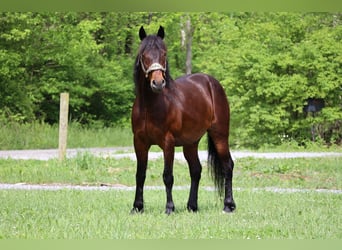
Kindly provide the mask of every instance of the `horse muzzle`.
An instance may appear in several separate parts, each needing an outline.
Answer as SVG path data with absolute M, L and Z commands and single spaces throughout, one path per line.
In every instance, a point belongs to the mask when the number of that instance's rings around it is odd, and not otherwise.
M 159 93 L 163 90 L 166 85 L 166 83 L 165 79 L 162 78 L 162 79 L 158 81 L 156 80 L 151 80 L 150 83 L 151 88 L 154 93 Z
M 152 91 L 156 93 L 160 93 L 166 85 L 166 81 L 164 77 L 164 71 L 160 69 L 158 69 L 153 71 L 152 70 L 150 77 L 150 85 L 152 89 Z

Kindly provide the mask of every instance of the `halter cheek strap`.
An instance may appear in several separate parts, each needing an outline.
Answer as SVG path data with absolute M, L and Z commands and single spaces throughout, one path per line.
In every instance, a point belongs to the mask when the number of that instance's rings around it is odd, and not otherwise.
M 147 78 L 149 73 L 156 70 L 160 70 L 164 72 L 165 74 L 166 70 L 166 63 L 165 61 L 165 66 L 164 68 L 161 64 L 157 63 L 152 63 L 148 69 L 145 69 L 145 67 L 142 61 L 142 59 L 140 59 L 140 63 L 143 71 L 145 73 L 145 77 Z

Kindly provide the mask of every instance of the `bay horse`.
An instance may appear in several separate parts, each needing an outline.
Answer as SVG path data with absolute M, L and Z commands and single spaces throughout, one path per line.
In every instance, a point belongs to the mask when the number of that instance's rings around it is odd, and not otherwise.
M 161 25 L 156 35 L 147 35 L 142 25 L 139 31 L 139 35 L 141 42 L 134 65 L 135 99 L 132 110 L 131 122 L 134 139 L 134 147 L 137 161 L 136 178 L 136 190 L 132 213 L 144 212 L 143 190 L 145 181 L 148 159 L 148 151 L 152 145 L 158 145 L 163 151 L 164 162 L 163 179 L 166 189 L 166 214 L 171 214 L 175 209 L 172 194 L 174 179 L 173 172 L 174 150 L 175 146 L 183 146 L 183 154 L 188 164 L 191 180 L 190 192 L 187 204 L 187 209 L 194 212 L 198 211 L 198 191 L 202 168 L 198 155 L 198 145 L 202 136 L 207 132 L 208 138 L 208 165 L 217 188 L 220 194 L 224 194 L 224 212 L 232 212 L 236 207 L 233 197 L 232 186 L 233 169 L 234 165 L 229 149 L 228 139 L 229 135 L 229 123 L 230 111 L 228 101 L 224 90 L 218 81 L 212 76 L 200 73 L 182 76 L 174 81 L 170 75 L 166 46 L 164 42 L 164 29 Z

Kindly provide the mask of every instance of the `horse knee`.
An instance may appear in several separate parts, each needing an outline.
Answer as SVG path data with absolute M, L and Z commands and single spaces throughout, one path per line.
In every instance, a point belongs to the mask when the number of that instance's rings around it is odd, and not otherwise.
M 194 168 L 190 168 L 190 176 L 192 180 L 200 181 L 201 177 L 202 167 L 200 166 L 201 167 Z
M 170 173 L 164 172 L 163 175 L 163 179 L 164 183 L 166 186 L 173 185 L 174 179 L 173 175 Z

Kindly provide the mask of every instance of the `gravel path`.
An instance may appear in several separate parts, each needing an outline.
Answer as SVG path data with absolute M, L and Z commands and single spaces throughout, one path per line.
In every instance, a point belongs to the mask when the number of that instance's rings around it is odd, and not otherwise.
M 342 157 L 342 153 L 332 152 L 288 152 L 266 153 L 261 153 L 245 151 L 233 151 L 231 152 L 233 159 L 249 157 L 260 158 L 274 159 L 275 158 L 293 158 L 326 157 Z M 78 155 L 76 154 L 88 153 L 92 154 L 96 156 L 107 157 L 112 157 L 117 159 L 124 158 L 129 158 L 135 161 L 135 155 L 136 154 L 132 153 L 133 149 L 129 147 L 118 147 L 114 148 L 98 148 L 76 149 L 67 149 L 67 157 L 74 157 Z M 53 159 L 58 157 L 58 149 L 45 149 L 43 150 L 12 150 L 0 151 L 0 158 L 21 159 L 27 159 L 46 160 Z M 149 160 L 157 159 L 162 157 L 162 152 L 149 152 Z M 205 161 L 207 158 L 207 151 L 199 151 L 199 157 L 201 161 Z M 175 152 L 175 159 L 180 160 L 185 160 L 182 152 Z
M 0 183 L 0 190 L 45 190 L 50 191 L 67 190 L 94 191 L 113 191 L 111 190 L 120 191 L 135 191 L 135 186 L 114 185 L 108 186 L 88 186 L 74 185 L 70 185 L 58 184 L 60 185 L 52 184 L 45 184 L 41 185 L 37 184 L 30 184 L 22 183 L 10 184 Z M 338 194 L 342 194 L 342 190 L 332 189 L 309 189 L 287 188 L 272 187 L 258 188 L 241 188 L 237 187 L 232 189 L 239 191 L 243 191 L 246 190 L 254 192 L 264 192 L 264 191 L 276 193 L 321 193 Z M 165 186 L 145 186 L 143 190 L 165 190 Z M 172 190 L 189 190 L 191 186 L 174 186 Z M 200 187 L 200 189 L 208 191 L 215 191 L 215 187 L 207 187 L 203 186 L 205 187 Z

